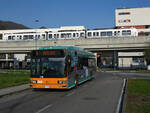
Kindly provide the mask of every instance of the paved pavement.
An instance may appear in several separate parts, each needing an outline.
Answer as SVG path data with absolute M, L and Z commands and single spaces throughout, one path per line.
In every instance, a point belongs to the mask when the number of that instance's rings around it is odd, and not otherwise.
M 29 84 L 25 84 L 23 85 L 15 86 L 6 88 L 0 89 L 0 97 L 14 93 L 22 91 L 29 88 Z
M 43 90 L 33 91 L 32 89 L 28 89 L 23 91 L 22 92 L 10 95 L 0 98 L 0 113 L 115 113 L 117 108 L 118 102 L 120 96 L 123 83 L 123 79 L 113 75 L 109 73 L 97 73 L 97 74 L 96 78 L 81 85 L 78 88 L 74 88 L 70 90 Z
M 0 89 L 0 113 L 115 113 L 117 108 L 118 102 L 120 96 L 124 78 L 129 78 L 142 77 L 146 78 L 150 77 L 150 74 L 123 73 L 107 72 L 98 72 L 96 78 L 81 85 L 77 88 L 74 88 L 70 90 L 42 90 L 34 91 L 31 89 L 29 89 L 29 84 L 7 88 L 5 89 Z M 20 92 L 18 93 L 13 93 L 15 92 Z M 6 95 L 8 96 L 3 96 Z

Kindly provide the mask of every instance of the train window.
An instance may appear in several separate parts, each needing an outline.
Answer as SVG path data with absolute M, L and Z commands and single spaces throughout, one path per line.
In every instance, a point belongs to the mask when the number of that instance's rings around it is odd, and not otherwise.
M 120 31 L 118 31 L 118 35 L 120 35 Z
M 61 33 L 61 38 L 67 38 L 71 37 L 71 33 L 67 33 L 65 34 L 64 32 L 62 35 Z
M 64 34 L 61 34 L 61 38 L 64 38 Z
M 16 40 L 13 38 L 15 38 L 14 34 L 12 37 L 12 40 Z
M 123 30 L 122 33 L 122 35 L 131 35 L 131 30 Z
M 20 36 L 19 38 L 21 41 L 22 37 L 22 36 Z
M 96 36 L 99 36 L 99 32 L 96 32 Z
M 71 37 L 71 33 L 66 34 L 69 36 L 67 37 Z
M 107 36 L 112 36 L 112 31 L 108 31 L 107 34 Z
M 56 38 L 56 34 L 54 34 L 54 38 Z
M 93 32 L 93 36 L 96 36 L 96 34 L 97 33 Z
M 80 37 L 84 37 L 84 33 L 80 33 Z
M 114 36 L 118 35 L 117 34 L 115 30 L 114 32 Z
M 11 40 L 11 36 L 8 36 L 8 40 Z
M 28 39 L 28 35 L 24 35 L 23 38 L 23 40 L 27 40 Z M 35 35 L 35 37 L 36 37 L 36 36 Z
M 101 36 L 106 36 L 106 32 L 101 32 Z
M 119 36 L 120 35 L 120 31 L 114 31 L 114 36 Z
M 127 30 L 127 35 L 131 35 L 131 30 Z
M 90 32 L 88 32 L 88 36 L 91 37 L 92 35 L 92 33 Z
M 79 33 L 76 33 L 76 37 L 79 37 Z
M 52 34 L 49 34 L 49 38 L 52 38 Z M 43 34 L 42 35 L 43 37 Z
M 2 40 L 3 36 L 4 35 L 0 34 L 0 40 Z
M 38 39 L 40 39 L 40 35 L 38 35 Z
M 29 39 L 33 39 L 34 36 L 33 35 L 29 35 Z
M 59 34 L 57 34 L 57 38 L 59 38 Z
M 73 37 L 75 37 L 75 33 L 73 33 Z
M 42 34 L 42 38 L 45 39 L 45 34 Z

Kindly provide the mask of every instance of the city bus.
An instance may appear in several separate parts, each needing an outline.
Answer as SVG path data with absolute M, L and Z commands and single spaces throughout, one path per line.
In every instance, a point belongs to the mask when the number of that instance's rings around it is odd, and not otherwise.
M 30 88 L 36 89 L 37 88 L 59 89 L 69 89 L 75 87 L 76 87 L 80 84 L 95 77 L 96 73 L 96 58 L 95 54 L 92 53 L 80 48 L 73 46 L 54 46 L 52 47 L 44 47 L 40 48 L 37 50 L 33 50 L 31 53 L 31 71 L 30 84 Z

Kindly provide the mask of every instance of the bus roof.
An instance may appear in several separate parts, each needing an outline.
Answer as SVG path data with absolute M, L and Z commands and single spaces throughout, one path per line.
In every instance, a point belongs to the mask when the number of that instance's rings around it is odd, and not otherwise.
M 74 50 L 78 52 L 81 52 L 86 55 L 91 55 L 89 56 L 93 55 L 91 56 L 95 55 L 93 53 L 86 50 L 85 49 L 74 46 L 51 46 L 47 47 L 43 47 L 39 48 L 39 50 L 43 50 L 54 49 L 61 49 Z
M 83 51 L 84 49 L 73 46 L 51 46 L 47 47 L 43 47 L 39 48 L 39 50 L 43 50 L 52 49 L 63 49 L 74 50 L 78 50 Z

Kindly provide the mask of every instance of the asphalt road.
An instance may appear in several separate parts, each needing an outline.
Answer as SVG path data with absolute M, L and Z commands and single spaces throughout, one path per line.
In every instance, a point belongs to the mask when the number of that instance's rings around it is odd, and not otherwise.
M 42 90 L 34 91 L 31 89 L 26 90 L 22 92 L 15 94 L 6 96 L 2 98 L 0 98 L 0 113 L 115 113 L 117 108 L 118 103 L 122 88 L 123 82 L 123 78 L 113 73 L 102 73 L 98 72 L 96 78 L 81 85 L 77 88 L 74 88 L 70 90 Z

